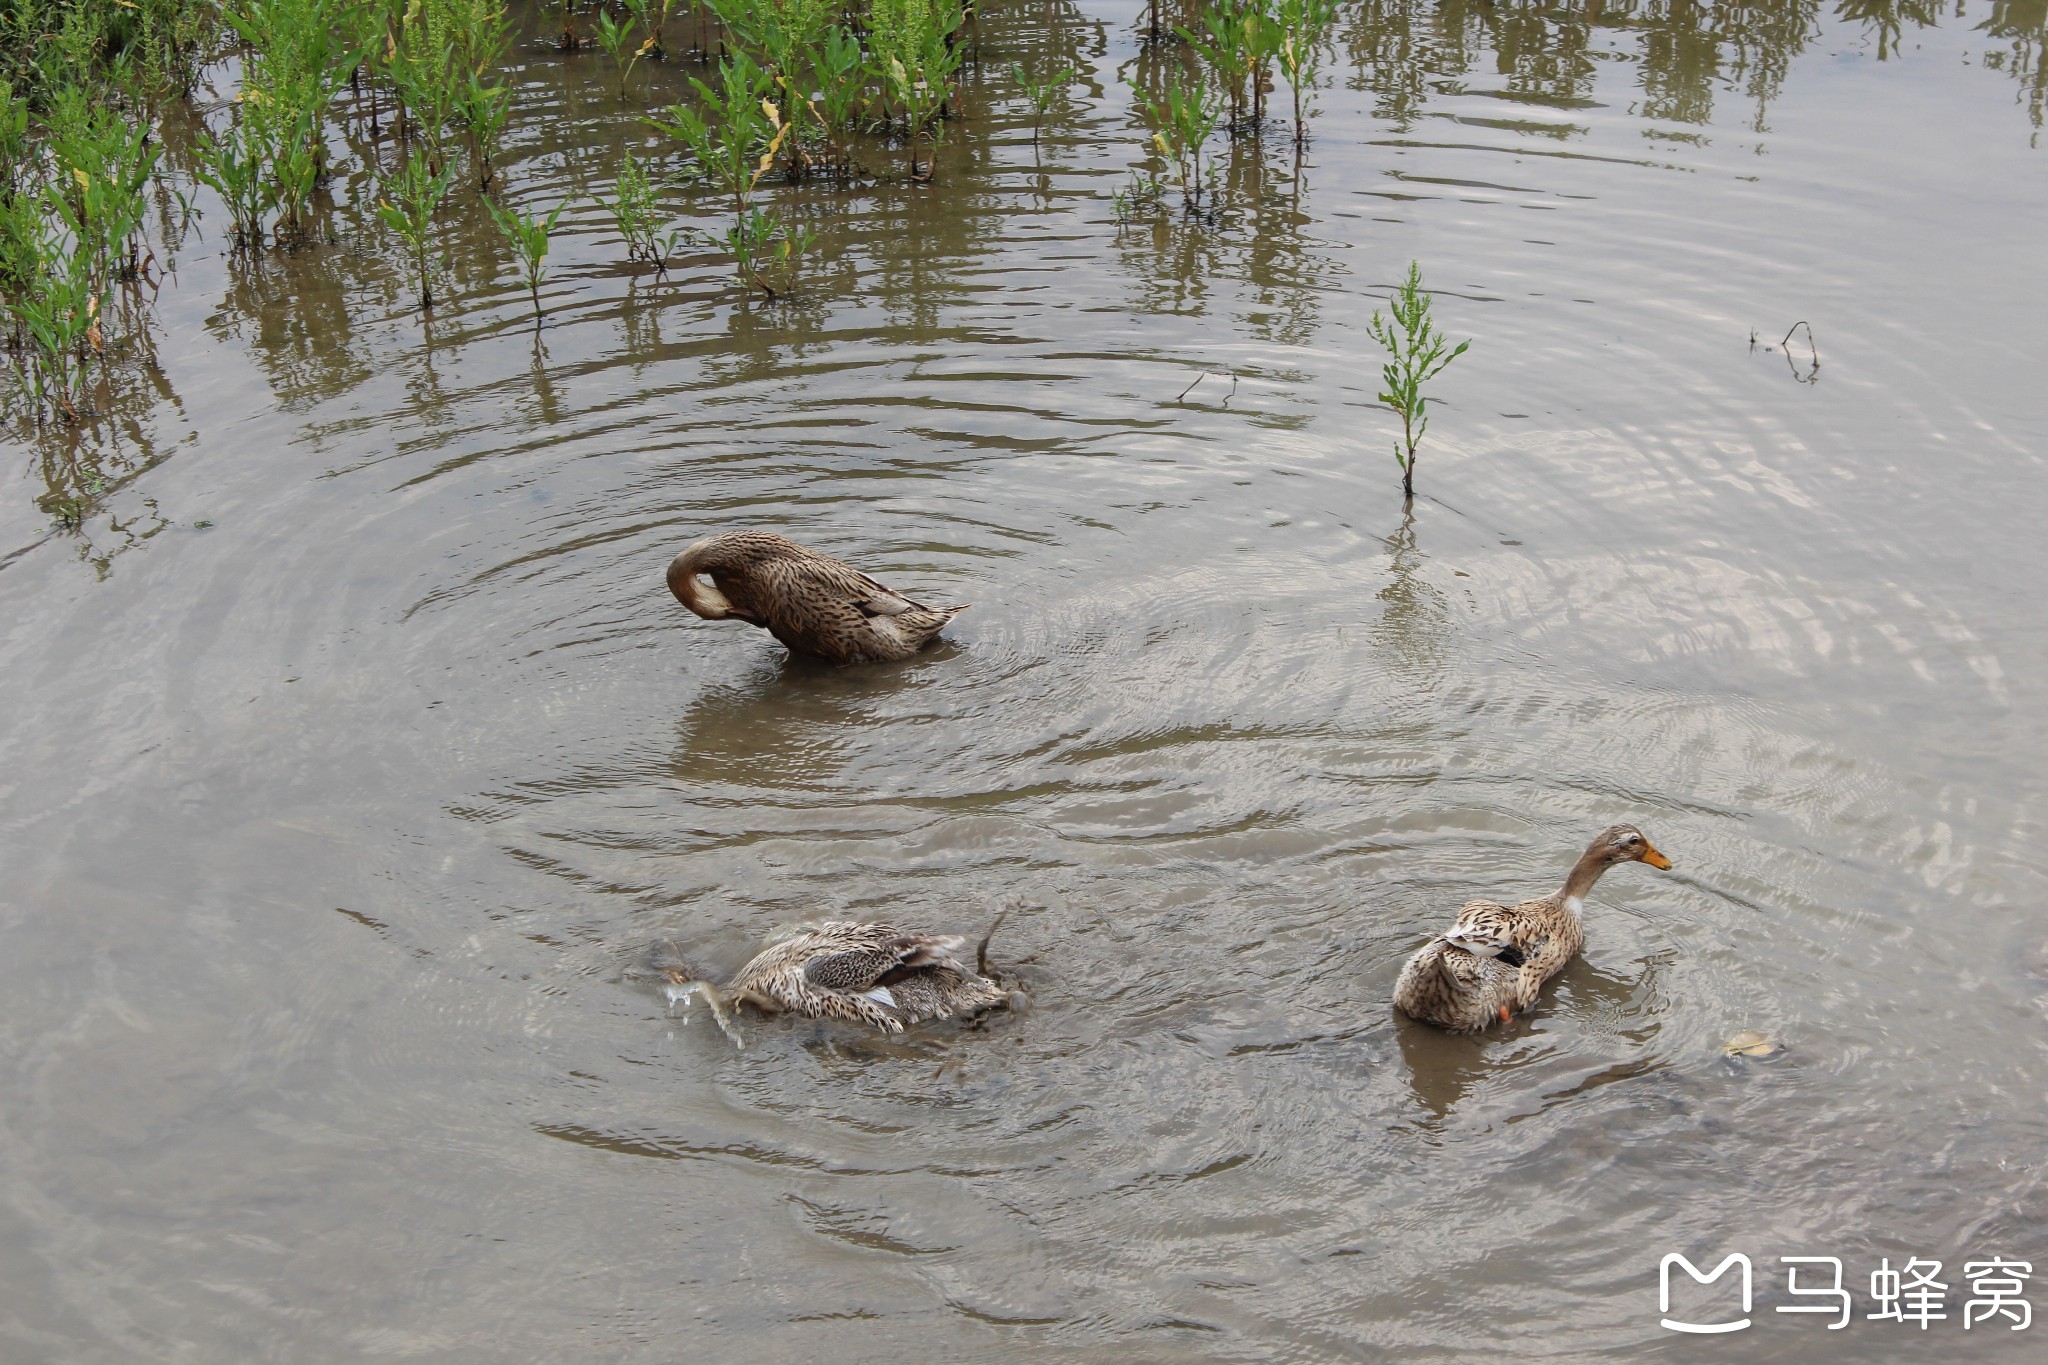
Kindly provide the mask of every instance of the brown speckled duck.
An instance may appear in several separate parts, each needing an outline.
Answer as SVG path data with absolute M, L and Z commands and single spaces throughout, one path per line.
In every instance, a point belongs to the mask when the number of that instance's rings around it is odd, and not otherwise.
M 1559 892 L 1512 906 L 1480 899 L 1464 905 L 1451 929 L 1427 942 L 1405 965 L 1395 986 L 1395 1006 L 1410 1017 L 1459 1032 L 1479 1031 L 1532 1007 L 1544 982 L 1561 970 L 1583 946 L 1582 901 L 1606 869 L 1620 862 L 1638 861 L 1666 870 L 1673 864 L 1634 826 L 1616 824 L 1597 835 L 1577 861 Z
M 968 1017 L 1012 1002 L 1010 993 L 983 974 L 988 937 L 983 938 L 976 971 L 953 956 L 967 943 L 963 937 L 908 933 L 888 924 L 829 921 L 795 929 L 750 959 L 723 990 L 673 964 L 665 969 L 670 1004 L 702 997 L 727 1035 L 740 1040 L 729 1014 L 730 1006 L 744 1003 L 766 1010 L 870 1025 L 892 1034 L 926 1021 Z
M 768 532 L 740 531 L 706 538 L 686 548 L 669 564 L 667 586 L 686 608 L 706 620 L 736 619 L 766 629 L 792 652 L 815 656 L 839 664 L 902 660 L 925 648 L 967 604 L 933 608 L 903 596 L 844 563 Z

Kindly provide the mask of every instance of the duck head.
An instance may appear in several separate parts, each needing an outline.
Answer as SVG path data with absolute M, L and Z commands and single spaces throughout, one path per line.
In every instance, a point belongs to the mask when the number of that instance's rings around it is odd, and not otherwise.
M 1596 836 L 1587 849 L 1586 859 L 1597 858 L 1603 867 L 1630 861 L 1644 862 L 1660 870 L 1669 870 L 1674 864 L 1657 849 L 1641 831 L 1633 825 L 1622 824 L 1609 827 Z

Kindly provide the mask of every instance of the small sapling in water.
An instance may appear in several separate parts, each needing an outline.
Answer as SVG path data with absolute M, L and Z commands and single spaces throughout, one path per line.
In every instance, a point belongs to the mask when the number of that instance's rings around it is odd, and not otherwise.
M 429 279 L 428 247 L 433 217 L 448 193 L 455 168 L 445 164 L 438 173 L 431 168 L 428 150 L 415 148 L 384 183 L 385 197 L 378 202 L 377 213 L 386 226 L 406 244 L 415 260 L 422 310 L 432 310 L 432 298 Z
M 628 259 L 652 264 L 658 273 L 665 273 L 669 259 L 675 255 L 684 233 L 672 228 L 664 228 L 658 206 L 656 184 L 629 151 L 623 155 L 612 197 L 597 200 L 611 215 L 628 247 Z
M 1306 134 L 1306 95 L 1314 86 L 1327 34 L 1336 17 L 1336 0 L 1280 0 L 1276 11 L 1280 40 L 1274 56 L 1288 78 L 1293 99 L 1294 138 L 1297 149 L 1304 143 Z
M 607 11 L 600 9 L 598 13 L 597 42 L 611 58 L 619 71 L 619 94 L 622 99 L 626 96 L 629 77 L 633 66 L 655 46 L 656 40 L 651 34 L 637 48 L 633 44 L 633 32 L 636 26 L 636 19 L 628 16 L 623 23 L 616 22 Z
M 1385 390 L 1378 396 L 1403 418 L 1403 437 L 1393 453 L 1403 472 L 1404 503 L 1413 502 L 1413 475 L 1418 449 L 1427 428 L 1427 399 L 1421 389 L 1427 383 L 1470 347 L 1469 339 L 1452 346 L 1430 317 L 1431 299 L 1422 287 L 1418 263 L 1412 261 L 1407 275 L 1390 301 L 1391 320 L 1375 309 L 1369 324 L 1369 334 L 1383 346 L 1391 357 L 1382 367 Z
M 1223 98 L 1208 81 L 1199 67 L 1185 77 L 1170 75 L 1157 98 L 1138 84 L 1131 87 L 1139 110 L 1152 129 L 1151 144 L 1165 160 L 1178 181 L 1186 210 L 1197 210 L 1209 179 L 1203 149 L 1217 127 L 1222 112 Z
M 515 251 L 532 298 L 537 326 L 543 318 L 538 289 L 544 273 L 544 261 L 549 249 L 550 234 L 567 205 L 565 200 L 545 215 L 527 215 L 487 200 L 486 204 L 498 229 Z
M 1042 81 L 1033 81 L 1026 73 L 1021 63 L 1013 62 L 1011 70 L 1014 78 L 1022 89 L 1033 110 L 1033 146 L 1038 146 L 1044 120 L 1054 105 L 1064 98 L 1065 92 L 1073 83 L 1076 73 L 1071 65 L 1065 65 Z

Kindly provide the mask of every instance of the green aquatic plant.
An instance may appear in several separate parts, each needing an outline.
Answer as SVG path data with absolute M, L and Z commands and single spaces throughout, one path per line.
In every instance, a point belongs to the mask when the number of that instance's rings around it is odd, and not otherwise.
M 882 95 L 883 108 L 891 110 L 909 151 L 911 178 L 928 180 L 935 172 L 935 161 L 920 174 L 917 145 L 921 137 L 931 142 L 935 153 L 941 136 L 940 123 L 951 101 L 964 51 L 953 39 L 965 16 L 959 0 L 870 0 L 867 32 L 871 68 Z
M 422 311 L 430 311 L 433 304 L 429 272 L 429 247 L 434 216 L 447 196 L 454 173 L 452 165 L 434 169 L 429 152 L 418 147 L 407 154 L 395 173 L 388 176 L 382 186 L 384 193 L 376 206 L 379 218 L 406 245 L 415 263 Z
M 210 55 L 221 20 L 217 6 L 180 0 L 126 0 L 133 5 L 134 28 L 126 50 L 136 54 L 135 69 L 142 84 L 148 89 L 181 98 L 188 96 L 196 82 L 201 68 Z
M 736 42 L 756 56 L 772 85 L 782 91 L 777 100 L 791 128 L 781 143 L 788 173 L 795 178 L 812 168 L 811 150 L 826 140 L 826 122 L 813 103 L 813 97 L 822 93 L 820 65 L 829 59 L 827 49 L 838 26 L 832 23 L 841 8 L 834 0 L 713 0 L 713 7 Z M 839 49 L 833 49 L 831 56 L 844 55 Z
M 458 96 L 457 112 L 470 133 L 480 189 L 488 189 L 496 174 L 496 163 L 501 152 L 503 133 L 510 114 L 510 92 L 504 84 L 487 81 L 481 71 L 468 72 Z
M 733 254 L 740 278 L 770 299 L 782 297 L 795 287 L 805 255 L 816 245 L 814 235 L 804 226 L 791 223 L 766 209 L 753 206 L 737 214 L 722 236 L 711 239 Z
M 77 87 L 68 87 L 53 106 L 45 133 L 57 173 L 44 192 L 50 212 L 63 223 L 99 284 L 117 277 L 132 278 L 140 272 L 140 229 L 146 209 L 145 190 L 162 150 L 145 123 L 130 123 L 119 111 L 90 101 Z
M 1224 99 L 1208 81 L 1199 67 L 1184 75 L 1170 74 L 1157 97 L 1138 85 L 1132 87 L 1137 107 L 1153 131 L 1149 140 L 1176 176 L 1186 209 L 1197 209 L 1209 183 L 1203 150 L 1219 123 Z
M 131 117 L 101 89 L 75 84 L 47 88 L 41 125 L 26 124 L 40 134 L 41 147 L 20 146 L 20 162 L 0 188 L 0 296 L 10 321 L 18 376 L 39 418 L 48 409 L 77 422 L 88 364 L 104 354 L 115 324 L 109 314 L 115 283 L 144 275 L 142 228 L 148 204 L 146 189 L 163 150 L 145 122 Z M 11 125 L 12 117 L 0 108 L 0 131 Z
M 469 131 L 477 167 L 479 188 L 487 191 L 493 180 L 510 111 L 510 89 L 505 83 L 488 80 L 488 74 L 503 65 L 510 52 L 510 25 L 501 0 L 467 0 L 456 46 L 462 60 L 462 77 L 456 98 L 456 114 Z
M 656 185 L 630 151 L 624 154 L 614 185 L 613 197 L 598 199 L 599 204 L 610 213 L 628 247 L 628 259 L 652 264 L 658 273 L 665 273 L 669 259 L 677 252 L 683 233 L 673 228 L 664 229 L 657 202 Z
M 532 297 L 537 327 L 542 319 L 539 289 L 544 273 L 544 264 L 549 248 L 551 234 L 568 203 L 566 199 L 545 215 L 522 213 L 487 199 L 486 204 L 497 228 L 514 251 Z
M 495 179 L 511 108 L 510 86 L 492 77 L 508 57 L 512 30 L 502 0 L 352 0 L 369 5 L 371 36 L 366 66 L 388 83 L 399 104 L 399 132 L 424 146 L 436 173 L 446 167 L 455 135 L 466 131 L 479 189 L 487 192 Z
M 445 50 L 438 47 L 414 25 L 401 26 L 399 40 L 387 53 L 382 64 L 398 101 L 400 135 L 422 146 L 434 171 L 445 169 L 447 136 L 459 106 L 462 84 Z
M 629 10 L 648 36 L 640 55 L 664 59 L 668 54 L 664 41 L 665 26 L 678 0 L 625 0 Z
M 740 280 L 772 298 L 787 293 L 814 238 L 808 230 L 786 224 L 779 216 L 753 203 L 754 195 L 792 130 L 769 95 L 771 78 L 752 58 L 739 51 L 721 61 L 717 86 L 692 78 L 704 108 L 675 104 L 647 122 L 682 143 L 691 152 L 698 175 L 732 200 L 734 219 L 723 234 L 702 234 L 732 253 Z
M 31 285 L 42 264 L 39 236 L 43 220 L 41 191 L 0 184 L 0 298 L 10 298 Z
M 1369 334 L 1385 348 L 1391 358 L 1381 367 L 1385 389 L 1377 396 L 1403 418 L 1403 437 L 1393 452 L 1403 474 L 1404 503 L 1414 500 L 1413 475 L 1419 447 L 1428 426 L 1428 400 L 1422 391 L 1425 384 L 1470 348 L 1470 339 L 1451 346 L 1431 318 L 1431 297 L 1423 291 L 1418 263 L 1411 261 L 1409 271 L 1389 302 L 1390 319 L 1375 309 L 1368 326 Z
M 778 119 L 771 119 L 771 81 L 767 73 L 745 52 L 733 52 L 719 63 L 716 86 L 692 76 L 701 107 L 676 103 L 645 120 L 648 124 L 681 143 L 691 155 L 696 174 L 733 199 L 735 210 L 743 212 L 756 185 L 771 165 L 779 144 Z
M 1274 14 L 1281 36 L 1274 58 L 1287 76 L 1291 90 L 1296 147 L 1300 147 L 1305 141 L 1306 96 L 1315 83 L 1329 31 L 1336 18 L 1337 0 L 1279 0 Z
M 191 0 L 9 0 L 0 6 L 0 77 L 33 109 L 41 111 L 52 93 L 68 85 L 87 86 L 102 100 L 142 109 L 162 95 L 182 96 L 190 90 L 202 63 L 218 56 L 219 11 L 214 3 Z
M 609 12 L 602 8 L 598 11 L 596 37 L 597 44 L 608 54 L 619 71 L 619 97 L 626 98 L 628 82 L 632 68 L 654 45 L 655 39 L 650 35 L 637 48 L 633 44 L 633 34 L 638 22 L 635 17 L 628 17 L 622 22 L 615 21 Z
M 1013 62 L 1011 69 L 1013 77 L 1023 91 L 1033 111 L 1033 146 L 1038 146 L 1044 120 L 1054 105 L 1062 100 L 1077 74 L 1071 64 L 1063 66 L 1041 81 L 1034 81 L 1026 73 L 1021 63 Z
M 28 100 L 17 95 L 11 83 L 0 78 L 0 186 L 13 187 L 34 171 L 34 149 L 29 137 L 30 113 Z
M 1275 0 L 1210 0 L 1197 14 L 1198 25 L 1177 27 L 1176 32 L 1215 74 L 1229 112 L 1228 128 L 1233 137 L 1246 130 L 1255 134 L 1263 117 L 1265 92 L 1271 86 L 1266 71 L 1283 44 L 1284 32 L 1269 9 Z
M 217 11 L 172 0 L 10 0 L 0 8 L 0 305 L 15 373 L 39 423 L 50 412 L 77 423 L 91 366 L 119 342 L 119 329 L 134 318 L 140 297 L 118 285 L 145 277 L 154 258 L 144 229 L 164 148 L 150 113 L 164 95 L 185 91 L 193 80 L 201 43 L 217 34 Z
M 708 5 L 726 28 L 734 45 L 749 54 L 788 95 L 809 66 L 811 56 L 843 7 L 835 0 L 707 0 Z
M 19 351 L 18 368 L 24 387 L 40 411 L 45 404 L 75 423 L 88 353 L 102 350 L 100 319 L 107 286 L 95 274 L 87 245 L 54 224 L 50 215 L 38 208 L 11 204 L 5 214 L 7 271 L 10 277 L 6 301 L 18 333 L 28 343 Z
M 401 135 L 418 141 L 426 150 L 430 166 L 437 174 L 448 166 L 451 136 L 466 128 L 474 151 L 479 187 L 487 189 L 494 178 L 504 128 L 509 117 L 509 89 L 487 77 L 506 60 L 511 28 L 500 0 L 372 0 L 384 7 L 383 41 L 371 44 L 370 59 L 375 71 L 390 85 L 399 102 Z
M 1143 174 L 1134 169 L 1130 172 L 1126 186 L 1112 192 L 1112 216 L 1119 226 L 1127 224 L 1141 211 L 1156 208 L 1165 194 L 1165 186 L 1154 177 Z
M 283 230 L 303 231 L 310 199 L 326 175 L 324 122 L 328 109 L 361 60 L 360 31 L 348 0 L 238 0 L 223 12 L 225 20 L 249 46 L 238 103 L 247 134 L 241 150 L 261 158 L 273 183 L 271 197 Z
M 263 244 L 265 219 L 277 203 L 275 185 L 269 174 L 270 137 L 260 114 L 253 109 L 238 109 L 228 128 L 220 135 L 202 129 L 193 151 L 193 177 L 214 190 L 229 213 L 231 242 L 238 247 L 255 250 Z
M 819 142 L 817 154 L 809 159 L 815 165 L 822 165 L 841 178 L 853 175 L 855 168 L 852 152 L 852 137 L 871 98 L 868 61 L 855 34 L 844 26 L 834 25 L 825 30 L 809 54 L 810 70 L 815 89 L 808 104 Z

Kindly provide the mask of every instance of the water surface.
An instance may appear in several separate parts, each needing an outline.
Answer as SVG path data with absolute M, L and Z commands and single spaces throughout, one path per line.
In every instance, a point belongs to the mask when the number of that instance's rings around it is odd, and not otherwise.
M 1136 6 L 994 5 L 935 184 L 906 184 L 896 150 L 869 148 L 879 180 L 776 192 L 816 220 L 827 260 L 795 303 L 747 301 L 708 252 L 660 278 L 630 269 L 605 217 L 582 201 L 562 220 L 542 331 L 473 203 L 448 221 L 449 301 L 423 322 L 390 245 L 360 223 L 367 131 L 336 190 L 331 243 L 241 264 L 209 214 L 157 298 L 152 349 L 78 440 L 13 427 L 0 520 L 8 713 L 1 726 L 0 1337 L 17 1360 L 879 1358 L 1635 1358 L 1700 1351 L 1658 1327 L 1657 1258 L 1757 1257 L 1760 1304 L 1745 1360 L 2024 1359 L 2030 1337 L 1947 1321 L 1929 1330 L 1787 1317 L 1778 1254 L 1840 1255 L 1859 1300 L 1880 1258 L 2046 1260 L 2043 696 L 2048 314 L 2041 4 L 1348 6 L 1301 164 L 1284 136 L 1222 149 L 1227 211 L 1212 227 L 1112 214 L 1141 139 L 1122 78 L 1146 67 Z M 885 1041 L 801 1021 L 752 1021 L 747 1050 L 671 1016 L 638 967 L 661 940 L 727 972 L 778 926 L 843 913 L 975 933 L 1011 904 L 994 955 L 1035 998 L 1029 1014 Z M 976 602 L 942 648 L 905 664 L 841 672 L 790 661 L 759 632 L 690 620 L 661 589 L 666 557 L 695 536 L 740 524 L 776 528 L 930 598 Z M 1398 1021 L 1387 1003 L 1400 960 L 1468 898 L 1549 891 L 1591 831 L 1637 821 L 1678 864 L 1613 872 L 1588 904 L 1589 944 L 1530 1019 L 1475 1042 Z M 509 196 L 540 206 L 605 185 L 619 149 L 658 146 L 631 118 L 698 68 L 677 61 L 622 105 L 602 56 L 517 53 Z M 1403 514 L 1366 317 L 1415 258 L 1467 354 L 1443 377 L 1412 516 Z M 1036 148 L 1006 70 L 1075 60 L 1086 80 Z M 1734 1064 L 1719 1044 L 1744 1027 L 1784 1038 L 1783 1057 Z M 64 531 L 47 507 L 99 478 L 105 509 Z

